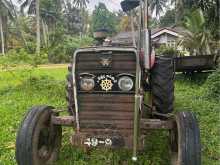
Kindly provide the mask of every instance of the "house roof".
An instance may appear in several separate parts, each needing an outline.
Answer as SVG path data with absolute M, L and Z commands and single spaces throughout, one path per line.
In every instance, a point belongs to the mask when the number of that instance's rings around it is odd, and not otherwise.
M 162 28 L 158 30 L 151 34 L 151 38 L 154 38 L 159 36 L 165 33 L 172 35 L 176 37 L 182 37 L 182 36 L 179 32 L 174 29 L 170 28 Z
M 176 37 L 182 37 L 186 31 L 186 30 L 182 29 L 184 28 L 178 27 L 165 27 L 163 28 L 156 28 L 151 30 L 151 37 L 152 39 L 161 35 L 165 33 L 167 33 Z M 132 36 L 132 32 L 130 31 L 126 32 L 121 32 L 117 34 L 117 35 L 112 38 L 112 42 L 115 43 L 126 42 L 124 43 L 129 43 L 133 40 L 131 40 Z M 138 31 L 135 31 L 135 36 L 137 39 L 138 35 Z

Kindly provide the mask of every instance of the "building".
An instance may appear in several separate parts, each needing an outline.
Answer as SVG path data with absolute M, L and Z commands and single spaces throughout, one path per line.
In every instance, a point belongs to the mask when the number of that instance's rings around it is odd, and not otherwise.
M 153 29 L 151 31 L 151 38 L 152 42 L 155 47 L 159 47 L 161 45 L 165 45 L 171 47 L 177 48 L 178 43 L 181 38 L 182 38 L 184 34 L 184 30 L 181 28 L 175 28 L 165 27 L 167 28 L 163 28 Z M 128 46 L 133 45 L 132 40 L 132 32 L 128 31 L 130 32 L 122 32 L 118 33 L 115 37 L 112 38 L 112 43 L 115 45 L 123 45 Z M 135 34 L 136 42 L 138 39 L 138 33 L 136 30 Z

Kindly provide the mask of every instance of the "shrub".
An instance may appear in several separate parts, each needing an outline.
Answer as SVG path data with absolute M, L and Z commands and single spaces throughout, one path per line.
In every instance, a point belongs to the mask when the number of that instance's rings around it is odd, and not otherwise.
M 75 37 L 65 36 L 65 38 L 63 42 L 61 42 L 57 45 L 53 47 L 49 50 L 48 57 L 50 62 L 55 63 L 61 63 L 70 62 L 70 60 L 74 53 L 76 49 L 87 46 L 91 45 L 93 43 L 93 39 L 89 37 L 83 37 L 81 40 L 79 37 Z
M 209 76 L 205 84 L 205 92 L 207 97 L 209 97 L 214 98 L 219 100 L 220 98 L 220 69 L 219 67 L 216 71 Z
M 0 67 L 4 69 L 7 69 L 9 67 L 14 67 L 18 65 L 24 65 L 28 64 L 32 66 L 35 66 L 39 64 L 48 63 L 48 58 L 47 53 L 45 53 L 42 51 L 41 55 L 32 54 L 28 53 L 25 49 L 14 49 L 9 51 L 3 56 L 2 54 L 0 57 Z
M 156 49 L 156 55 L 162 56 L 160 55 L 172 57 L 178 56 L 181 56 L 182 54 L 177 50 L 171 47 L 165 46 L 166 45 L 161 45 L 160 47 Z

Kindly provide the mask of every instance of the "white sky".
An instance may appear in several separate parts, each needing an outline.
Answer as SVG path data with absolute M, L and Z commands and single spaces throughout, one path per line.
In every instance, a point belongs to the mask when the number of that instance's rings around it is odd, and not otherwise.
M 116 11 L 120 10 L 121 9 L 120 2 L 123 0 L 88 0 L 90 1 L 87 7 L 91 14 L 94 9 L 96 4 L 97 6 L 99 2 L 100 2 L 104 3 L 109 10 L 113 12 Z M 19 6 L 18 1 L 19 0 L 12 0 L 12 2 L 18 6 Z M 173 8 L 173 6 L 171 5 L 167 5 L 170 7 L 168 8 Z M 155 17 L 155 13 L 153 13 L 154 18 Z M 161 15 L 164 15 L 164 13 L 161 13 Z M 167 10 L 166 8 L 165 11 Z
M 119 11 L 117 10 L 121 9 L 120 2 L 123 0 L 90 0 L 90 3 L 88 4 L 88 8 L 91 12 L 94 8 L 96 4 L 97 6 L 99 2 L 105 3 L 105 4 L 110 11 Z
M 105 4 L 110 11 L 118 11 L 120 8 L 121 10 L 120 3 L 122 0 L 90 0 L 90 3 L 88 4 L 88 8 L 90 11 L 91 13 L 94 9 L 96 4 L 97 6 L 99 2 L 105 3 Z M 18 0 L 12 0 L 12 2 L 18 6 Z

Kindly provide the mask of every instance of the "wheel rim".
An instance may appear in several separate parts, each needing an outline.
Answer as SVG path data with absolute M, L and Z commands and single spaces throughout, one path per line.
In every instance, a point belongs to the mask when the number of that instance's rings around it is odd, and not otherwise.
M 47 127 L 43 128 L 40 132 L 39 139 L 38 148 L 38 152 L 39 158 L 40 158 L 46 161 L 47 160 L 49 159 L 51 152 L 50 139 L 49 141 L 50 137 L 50 132 L 49 128 L 45 128 Z
M 33 138 L 33 143 L 32 141 L 33 149 L 32 151 L 33 155 L 33 159 L 34 165 L 49 164 L 53 161 L 55 154 L 57 151 L 58 150 L 61 138 L 58 136 L 60 136 L 58 133 L 58 127 L 51 124 L 50 120 L 51 114 L 51 112 L 47 112 L 40 117 L 37 125 L 35 129 L 35 132 L 32 138 Z

